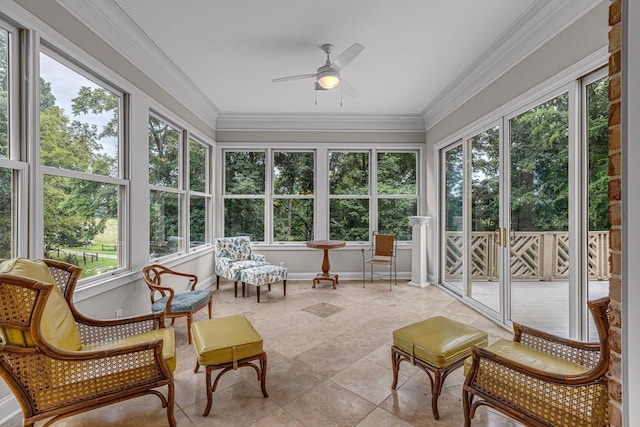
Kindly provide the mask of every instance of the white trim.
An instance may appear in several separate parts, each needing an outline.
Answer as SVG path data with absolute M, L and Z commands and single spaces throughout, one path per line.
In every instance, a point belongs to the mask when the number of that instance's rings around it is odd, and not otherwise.
M 640 20 L 640 1 L 622 1 L 622 97 L 621 101 L 622 117 L 622 195 L 622 314 L 622 397 L 623 425 L 628 426 L 640 425 L 640 363 L 640 335 L 636 332 L 640 321 L 640 288 L 635 280 L 640 274 L 640 239 L 640 194 L 635 186 L 640 180 L 640 169 L 638 165 L 640 154 L 640 83 L 637 77 L 640 73 L 640 28 L 637 24 Z
M 219 110 L 217 106 L 203 94 L 202 90 L 194 84 L 175 62 L 171 61 L 149 36 L 141 28 L 126 11 L 126 7 L 118 0 L 107 2 L 87 2 L 83 0 L 56 0 L 60 5 L 91 30 L 108 43 L 131 63 L 139 67 L 147 76 L 186 106 L 195 114 L 206 123 L 215 123 Z
M 436 101 L 429 105 L 423 112 L 425 126 L 427 130 L 485 88 L 559 33 L 599 4 L 603 0 L 575 0 L 563 2 L 554 2 L 547 0 L 542 0 L 537 2 L 530 8 L 500 36 L 500 38 L 490 45 L 470 64 L 461 72 L 459 77 L 443 88 L 439 95 L 435 97 Z
M 242 130 L 265 131 L 271 130 L 286 131 L 370 131 L 422 132 L 425 128 L 424 119 L 419 115 L 378 115 L 356 114 L 266 114 L 237 113 L 220 113 L 216 123 L 216 131 L 238 131 Z

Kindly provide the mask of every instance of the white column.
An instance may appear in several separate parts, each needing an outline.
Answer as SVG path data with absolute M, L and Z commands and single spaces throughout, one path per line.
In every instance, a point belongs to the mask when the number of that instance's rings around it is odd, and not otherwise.
M 412 250 L 412 267 L 411 280 L 408 285 L 424 288 L 430 285 L 427 276 L 427 228 L 430 221 L 430 217 L 420 216 L 409 216 L 409 222 L 412 227 L 412 239 L 413 243 Z

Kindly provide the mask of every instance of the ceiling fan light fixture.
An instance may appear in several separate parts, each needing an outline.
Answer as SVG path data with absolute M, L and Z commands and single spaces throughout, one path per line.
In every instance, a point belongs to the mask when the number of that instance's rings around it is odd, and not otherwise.
M 340 82 L 340 74 L 333 70 L 326 70 L 318 73 L 318 83 L 322 88 L 327 89 L 332 89 L 338 86 Z

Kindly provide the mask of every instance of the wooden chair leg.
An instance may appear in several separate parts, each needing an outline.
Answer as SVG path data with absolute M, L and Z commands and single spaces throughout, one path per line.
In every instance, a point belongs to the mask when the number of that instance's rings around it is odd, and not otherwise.
M 287 279 L 283 280 L 283 284 L 284 296 L 286 296 L 286 280 Z
M 216 277 L 216 290 L 220 289 L 219 288 L 220 277 L 218 274 Z
M 190 313 L 187 317 L 187 326 L 188 338 L 188 342 L 190 345 L 192 341 L 191 332 L 192 317 Z
M 213 318 L 212 317 L 212 297 L 209 301 L 208 306 L 208 311 L 209 319 Z

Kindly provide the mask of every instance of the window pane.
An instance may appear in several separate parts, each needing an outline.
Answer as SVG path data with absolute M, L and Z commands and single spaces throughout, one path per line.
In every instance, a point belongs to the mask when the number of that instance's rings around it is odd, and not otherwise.
M 225 226 L 225 236 L 229 237 L 246 235 L 250 237 L 251 241 L 264 241 L 264 206 L 265 204 L 263 199 L 225 199 L 224 204 Z
M 158 258 L 164 256 L 184 251 L 183 244 L 183 238 L 180 231 L 180 217 L 182 196 L 175 193 L 160 191 L 150 191 L 150 259 Z
M 303 195 L 312 195 L 314 191 L 314 153 L 310 152 L 275 152 L 273 170 L 274 194 Z
M 377 182 L 377 190 L 379 194 L 414 195 L 417 193 L 416 188 L 416 153 L 384 153 L 378 153 L 377 173 L 378 177 Z
M 412 240 L 412 230 L 408 220 L 408 216 L 415 216 L 417 212 L 417 199 L 399 199 L 378 199 L 378 231 L 384 234 L 386 233 L 395 234 L 397 240 Z
M 8 146 L 9 114 L 9 72 L 8 68 L 9 62 L 9 56 L 8 45 L 9 35 L 7 31 L 1 28 L 0 29 L 0 157 L 5 158 L 9 157 Z
M 179 161 L 180 132 L 163 121 L 150 115 L 149 120 L 149 183 L 153 185 L 178 188 L 180 170 Z
M 265 153 L 252 151 L 240 152 L 227 151 L 225 154 L 225 194 L 243 194 L 247 195 L 254 194 L 265 194 Z
M 587 104 L 588 168 L 587 172 L 588 184 L 588 232 L 587 241 L 588 249 L 587 254 L 588 282 L 588 301 L 609 295 L 609 266 L 607 262 L 609 251 L 609 232 L 608 211 L 609 207 L 608 188 L 609 177 L 608 172 L 609 165 L 608 150 L 608 121 L 609 111 L 608 88 L 608 78 L 606 77 L 587 85 Z M 591 316 L 589 316 L 589 341 L 598 341 L 598 332 Z
M 330 239 L 350 241 L 369 241 L 369 199 L 330 199 Z
M 329 174 L 330 194 L 339 195 L 363 195 L 369 193 L 369 153 L 330 152 L 329 155 Z
M 13 190 L 13 171 L 9 169 L 0 168 L 0 258 L 12 258 L 13 214 L 12 210 L 15 205 L 12 198 Z
M 192 139 L 189 142 L 189 151 L 190 183 L 189 187 L 191 191 L 207 192 L 206 184 L 207 170 L 207 161 L 208 151 L 207 147 Z
M 274 241 L 307 241 L 313 239 L 314 200 L 310 199 L 276 199 L 273 204 L 274 228 Z
M 118 177 L 118 119 L 119 97 L 108 90 L 98 85 L 45 54 L 41 52 L 40 57 L 40 161 L 44 165 L 65 169 L 115 177 Z
M 118 236 L 118 185 L 63 177 L 44 175 L 44 235 L 45 257 L 70 262 L 83 268 L 83 278 L 101 274 L 119 267 L 118 249 L 120 244 Z
M 569 235 L 569 97 L 566 93 L 531 109 L 510 120 L 510 199 L 511 203 L 510 252 L 510 275 L 507 279 L 511 287 L 511 321 L 523 323 L 552 334 L 564 337 L 569 337 L 569 288 L 571 251 Z M 532 300 L 545 299 L 547 303 L 532 316 L 527 310 Z M 550 263 L 544 263 L 543 255 L 547 254 L 551 250 Z M 548 299 L 549 293 L 553 292 L 554 298 Z M 539 281 L 532 287 L 531 280 Z
M 206 243 L 206 238 L 207 198 L 203 197 L 191 196 L 190 199 L 190 247 L 195 247 Z

